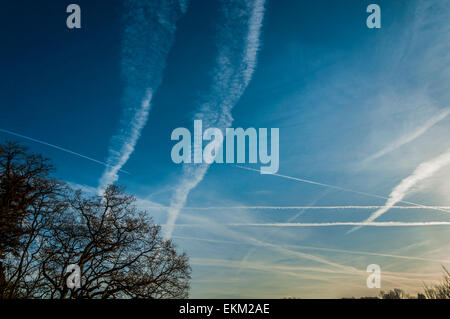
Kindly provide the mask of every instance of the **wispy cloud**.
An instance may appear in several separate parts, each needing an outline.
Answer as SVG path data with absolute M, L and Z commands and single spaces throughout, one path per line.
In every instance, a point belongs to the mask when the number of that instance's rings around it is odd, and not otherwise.
M 349 273 L 341 270 L 330 269 L 322 267 L 311 267 L 291 266 L 287 266 L 276 264 L 270 264 L 266 262 L 249 261 L 241 262 L 232 260 L 205 258 L 192 258 L 190 261 L 192 265 L 201 266 L 225 268 L 233 268 L 242 269 L 272 273 L 276 273 L 291 277 L 327 282 L 328 283 L 336 283 L 336 280 L 329 278 L 329 276 L 319 275 L 315 275 L 312 273 L 340 274 L 349 275 Z
M 367 274 L 364 270 L 351 266 L 334 262 L 324 257 L 303 252 L 296 249 L 292 249 L 293 246 L 286 247 L 285 245 L 279 245 L 263 241 L 249 236 L 241 235 L 243 240 L 274 251 L 286 256 L 296 257 L 312 261 L 322 265 L 332 267 L 330 270 L 322 267 L 313 267 L 312 270 L 316 269 L 319 271 L 323 271 L 331 273 L 337 273 L 346 274 L 352 276 L 357 276 L 358 274 L 366 276 Z M 406 272 L 399 273 L 384 271 L 385 281 L 389 278 L 397 282 L 401 279 L 408 280 L 412 279 L 414 277 L 418 278 L 421 277 L 423 278 L 423 274 L 405 273 Z
M 297 257 L 312 261 L 344 271 L 350 274 L 355 274 L 359 272 L 366 272 L 357 268 L 343 264 L 334 262 L 324 257 L 318 255 L 306 253 L 299 250 L 311 250 L 349 254 L 386 257 L 425 261 L 429 262 L 446 263 L 450 261 L 446 260 L 429 258 L 424 258 L 416 256 L 405 256 L 394 254 L 372 252 L 353 250 L 338 249 L 300 245 L 278 244 L 273 241 L 269 242 L 250 236 L 248 231 L 241 232 L 239 228 L 248 226 L 257 227 L 304 227 L 311 225 L 323 226 L 327 227 L 326 223 L 317 223 L 313 224 L 299 223 L 279 223 L 273 224 L 240 223 L 230 224 L 218 222 L 212 218 L 207 216 L 203 217 L 185 214 L 184 217 L 188 220 L 197 224 L 179 224 L 175 227 L 201 227 L 209 230 L 217 237 L 231 238 L 228 240 L 206 239 L 193 237 L 173 236 L 184 240 L 198 240 L 216 243 L 244 245 L 251 245 L 271 250 L 285 256 Z M 399 223 L 395 222 L 395 224 L 389 223 L 377 223 L 381 227 L 398 226 L 402 227 L 411 226 L 424 226 L 422 222 L 415 225 L 412 223 Z M 335 226 L 340 223 L 330 223 L 330 226 Z
M 219 128 L 224 128 L 230 126 L 232 122 L 231 110 L 238 101 L 246 88 L 256 67 L 257 55 L 260 43 L 260 32 L 264 15 L 264 0 L 245 1 L 243 5 L 234 1 L 222 1 L 222 13 L 223 23 L 220 27 L 218 44 L 219 48 L 211 91 L 199 111 L 193 118 L 202 119 L 205 126 L 213 126 Z M 176 220 L 181 208 L 185 205 L 188 195 L 203 179 L 208 169 L 208 165 L 204 164 L 193 167 L 184 165 L 183 174 L 171 202 L 166 228 L 166 236 L 170 238 L 172 234 Z M 242 22 L 236 23 L 236 16 L 242 17 Z M 245 34 L 242 39 L 241 34 Z
M 269 243 L 251 236 L 247 230 L 241 232 L 241 227 L 233 227 L 226 223 L 220 222 L 216 220 L 211 216 L 202 216 L 183 214 L 183 220 L 197 224 L 189 226 L 200 227 L 214 235 L 214 238 L 227 238 L 227 240 L 213 239 L 198 239 L 202 241 L 215 243 L 243 245 L 253 245 L 261 248 L 265 251 L 272 251 L 268 254 L 276 259 L 276 265 L 281 267 L 289 267 L 289 265 L 283 265 L 279 263 L 280 256 L 294 260 L 298 257 L 297 265 L 303 260 L 307 260 L 318 264 L 309 267 L 311 272 L 327 272 L 335 275 L 337 274 L 349 276 L 345 279 L 347 289 L 351 284 L 347 281 L 354 280 L 364 281 L 367 276 L 365 268 L 355 267 L 333 261 L 323 256 L 303 252 L 300 250 L 314 250 L 326 252 L 345 253 L 360 255 L 375 256 L 390 258 L 396 258 L 417 260 L 428 262 L 444 263 L 448 261 L 437 259 L 432 259 L 410 256 L 399 256 L 392 254 L 374 253 L 368 252 L 327 248 L 306 246 L 279 244 L 273 242 L 273 237 Z M 385 276 L 384 279 L 385 284 L 391 283 L 396 287 L 402 286 L 402 288 L 414 289 L 424 281 L 428 281 L 436 276 L 430 273 L 425 276 L 423 272 L 413 273 L 384 271 Z M 215 260 L 213 259 L 198 259 L 194 257 L 192 259 L 194 266 L 219 267 L 227 268 L 230 263 L 233 264 L 232 268 L 253 271 L 260 270 L 255 267 L 255 262 L 265 267 L 268 271 L 272 265 L 268 259 L 264 259 L 264 263 L 252 260 L 240 261 L 235 261 L 228 259 Z M 174 239 L 179 238 L 184 242 L 187 240 L 196 240 L 196 237 L 173 236 Z M 324 280 L 323 276 L 317 276 L 313 275 L 310 279 L 315 280 Z M 227 282 L 233 280 L 232 276 L 224 279 Z M 246 282 L 244 278 L 239 278 L 240 282 Z M 406 287 L 406 283 L 411 283 L 411 287 Z M 342 284 L 342 276 L 338 282 Z M 291 276 L 287 271 L 284 275 Z M 179 223 L 176 227 L 183 227 Z M 308 267 L 300 267 L 306 270 Z M 283 274 L 280 267 L 280 274 Z M 216 280 L 221 278 L 214 277 Z M 286 268 L 282 270 L 289 270 Z
M 374 212 L 369 218 L 364 221 L 360 227 L 356 227 L 348 232 L 352 232 L 358 229 L 363 226 L 373 222 L 377 218 L 379 217 L 393 207 L 397 203 L 402 201 L 405 196 L 415 185 L 424 180 L 432 176 L 442 168 L 450 164 L 450 150 L 447 150 L 446 152 L 437 157 L 425 162 L 421 163 L 415 170 L 411 175 L 404 179 L 394 188 L 390 194 L 388 199 L 383 207 Z
M 346 287 L 361 288 L 360 282 L 365 280 L 367 273 L 365 270 L 357 269 L 350 270 L 342 269 L 334 269 L 323 267 L 312 267 L 290 266 L 275 264 L 268 264 L 267 262 L 253 261 L 241 263 L 236 261 L 224 259 L 202 258 L 192 258 L 191 263 L 196 266 L 201 266 L 227 268 L 234 268 L 266 272 L 274 274 L 279 274 L 295 278 L 299 278 L 325 282 L 337 286 L 342 285 L 343 278 L 345 277 Z M 410 289 L 414 289 L 425 281 L 435 278 L 435 275 L 421 273 L 389 272 L 383 272 L 383 281 L 386 283 L 392 283 L 398 286 L 408 287 Z M 225 281 L 230 282 L 228 277 Z M 410 282 L 410 286 L 406 285 Z
M 299 296 L 300 294 L 304 298 L 340 298 L 344 296 L 354 296 L 359 291 L 366 293 L 364 284 L 368 274 L 363 269 L 356 272 L 351 272 L 323 267 L 309 267 L 282 265 L 255 260 L 242 263 L 226 259 L 200 258 L 192 258 L 191 264 L 197 267 L 217 267 L 226 274 L 227 269 L 246 269 L 246 277 L 238 278 L 205 276 L 200 279 L 196 279 L 196 281 L 219 283 L 225 283 L 220 290 L 226 296 L 232 295 L 236 298 L 251 298 L 258 294 L 266 298 L 282 298 L 288 295 Z M 436 276 L 417 271 L 417 273 L 389 272 L 383 271 L 383 281 L 384 287 L 399 287 L 408 291 L 414 291 L 424 283 L 436 279 Z M 203 288 L 203 296 L 215 296 L 217 289 Z M 261 282 L 262 277 L 265 285 L 270 284 L 269 292 L 259 288 L 257 284 Z M 256 279 L 251 275 L 257 273 Z
M 404 145 L 413 141 L 421 136 L 434 126 L 446 118 L 450 113 L 450 108 L 446 108 L 441 112 L 437 115 L 431 118 L 409 135 L 402 137 L 395 141 L 376 153 L 368 157 L 364 162 L 369 162 L 379 158 L 389 153 L 394 151 Z
M 82 158 L 110 168 L 112 167 L 110 165 L 106 163 L 79 153 L 73 151 L 50 143 L 27 136 L 18 133 L 3 129 L 0 129 L 0 133 L 1 132 L 18 137 L 37 143 L 65 152 Z M 127 171 L 123 170 L 120 169 L 121 172 L 129 174 Z
M 176 227 L 200 227 L 208 229 L 216 236 L 222 236 L 239 241 L 241 244 L 250 244 L 277 252 L 283 255 L 301 258 L 325 265 L 333 267 L 337 269 L 345 270 L 352 273 L 357 273 L 359 270 L 353 267 L 337 263 L 320 256 L 286 248 L 286 247 L 258 239 L 248 235 L 248 233 L 243 233 L 236 230 L 238 228 L 233 226 L 239 224 L 230 224 L 222 223 L 207 217 L 194 216 L 190 215 L 183 215 L 183 217 L 198 224 L 177 224 Z M 243 223 L 238 225 L 245 225 Z
M 433 262 L 441 264 L 445 264 L 450 263 L 450 260 L 437 259 L 402 255 L 383 253 L 370 252 L 364 251 L 354 250 L 338 249 L 322 247 L 307 246 L 301 245 L 284 245 L 284 247 L 295 249 L 301 249 L 321 251 L 354 255 L 373 256 L 386 257 L 398 259 L 414 260 L 418 261 Z M 234 241 L 222 240 L 218 240 L 203 238 L 184 236 L 173 236 L 174 239 L 188 240 L 201 241 L 215 243 L 235 245 L 242 245 L 242 242 Z
M 152 97 L 160 83 L 165 65 L 166 57 L 173 43 L 177 20 L 187 9 L 188 1 L 166 0 L 154 2 L 148 1 L 126 0 L 124 4 L 125 11 L 124 18 L 124 29 L 122 49 L 122 73 L 125 84 L 123 99 L 123 103 L 125 107 L 122 117 L 119 131 L 111 140 L 107 158 L 108 167 L 104 172 L 99 181 L 99 189 L 102 190 L 106 186 L 119 180 L 118 173 L 128 160 L 133 152 L 142 130 L 146 124 L 151 106 Z

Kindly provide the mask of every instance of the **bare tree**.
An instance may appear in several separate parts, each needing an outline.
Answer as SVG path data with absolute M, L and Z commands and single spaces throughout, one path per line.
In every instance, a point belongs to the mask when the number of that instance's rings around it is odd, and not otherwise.
M 188 296 L 191 269 L 186 254 L 178 254 L 172 242 L 163 238 L 160 226 L 153 223 L 147 213 L 136 208 L 134 197 L 125 194 L 122 189 L 116 186 L 109 186 L 101 196 L 86 196 L 81 190 L 75 191 L 41 173 L 39 177 L 40 183 L 34 183 L 33 200 L 26 203 L 20 211 L 24 213 L 15 219 L 15 226 L 7 227 L 2 220 L 1 236 L 7 238 L 10 232 L 15 233 L 14 249 L 4 249 L 2 260 L 4 288 L 1 297 L 7 298 L 183 298 Z M 69 288 L 67 281 L 71 274 L 67 272 L 68 266 L 73 264 L 78 265 L 81 272 L 80 287 Z M 11 144 L 10 148 L 25 151 L 16 145 Z M 16 195 L 9 195 L 14 203 Z
M 10 142 L 0 146 L 0 298 L 7 298 L 18 297 L 16 287 L 28 270 L 27 260 L 36 252 L 32 252 L 35 245 L 35 241 L 41 229 L 47 224 L 52 211 L 51 207 L 57 204 L 54 197 L 62 188 L 62 184 L 48 176 L 53 169 L 46 159 L 39 155 L 28 153 L 26 148 Z M 8 270 L 8 276 L 5 275 Z
M 69 206 L 52 232 L 52 239 L 45 246 L 42 265 L 42 273 L 46 280 L 46 285 L 39 290 L 43 297 L 58 298 L 180 298 L 187 297 L 190 277 L 190 269 L 186 254 L 178 255 L 171 241 L 163 239 L 160 226 L 153 224 L 144 212 L 138 211 L 134 205 L 135 200 L 132 196 L 126 195 L 116 186 L 109 186 L 102 197 L 84 198 L 79 190 L 68 200 Z M 67 276 L 65 272 L 70 263 L 78 265 L 81 270 L 81 288 L 69 289 L 66 284 Z
M 424 289 L 424 293 L 427 299 L 450 299 L 450 272 L 446 267 L 442 266 L 444 274 L 442 281 L 440 283 L 430 287 L 425 285 Z

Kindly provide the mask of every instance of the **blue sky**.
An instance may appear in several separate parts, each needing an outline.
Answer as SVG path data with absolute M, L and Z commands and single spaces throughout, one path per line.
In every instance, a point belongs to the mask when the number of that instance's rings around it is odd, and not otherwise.
M 382 29 L 368 29 L 366 7 L 374 1 L 276 1 L 272 0 L 224 1 L 215 0 L 167 1 L 77 1 L 82 10 L 82 29 L 66 29 L 66 1 L 12 1 L 2 4 L 0 67 L 2 74 L 0 86 L 0 128 L 58 146 L 111 165 L 115 169 L 48 146 L 0 131 L 0 140 L 16 140 L 52 159 L 57 169 L 56 177 L 95 193 L 105 182 L 123 183 L 155 220 L 165 226 L 172 217 L 171 236 L 181 249 L 190 254 L 193 271 L 191 297 L 340 297 L 378 294 L 378 290 L 366 288 L 367 265 L 379 264 L 382 271 L 382 289 L 400 287 L 412 292 L 420 290 L 423 283 L 439 279 L 441 265 L 450 265 L 449 225 L 421 225 L 425 222 L 450 222 L 450 216 L 440 206 L 450 206 L 449 132 L 450 110 L 449 5 L 442 1 L 375 1 L 381 8 Z M 182 127 L 192 128 L 193 120 L 200 117 L 219 127 L 275 127 L 280 129 L 280 175 L 264 175 L 229 164 L 213 164 L 209 168 L 174 164 L 169 156 L 174 142 L 169 139 L 173 128 Z M 349 232 L 354 226 L 332 223 L 364 222 L 372 215 L 374 224 Z M 288 177 L 310 180 L 324 185 L 306 183 Z M 417 207 L 405 209 L 387 207 L 400 205 Z M 399 222 L 395 227 L 384 222 Z

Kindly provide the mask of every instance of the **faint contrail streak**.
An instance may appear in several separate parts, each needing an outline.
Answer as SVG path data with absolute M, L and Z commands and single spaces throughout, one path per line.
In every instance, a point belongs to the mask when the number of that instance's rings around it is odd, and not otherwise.
M 374 160 L 385 155 L 406 144 L 416 139 L 421 136 L 425 133 L 431 128 L 438 123 L 447 117 L 450 113 L 450 108 L 444 109 L 444 111 L 428 120 L 424 125 L 420 127 L 414 132 L 410 135 L 401 138 L 373 155 L 369 157 L 364 161 L 368 162 Z
M 389 198 L 384 196 L 363 192 L 341 187 L 323 183 L 321 183 L 305 179 L 298 178 L 280 174 L 276 173 L 277 174 L 269 174 L 276 176 L 292 180 L 311 184 L 330 188 L 347 192 L 349 192 L 366 196 L 388 200 Z M 450 210 L 443 209 L 438 206 L 428 206 L 407 201 L 399 200 L 398 202 L 412 205 L 416 206 L 420 208 L 424 208 L 436 210 L 446 212 L 450 212 Z M 235 167 L 251 171 L 259 172 L 259 170 L 242 166 L 235 165 Z
M 375 205 L 373 206 L 185 206 L 180 209 L 185 210 L 216 210 L 220 209 L 227 210 L 240 210 L 244 209 L 253 210 L 316 210 L 336 210 L 359 209 L 365 209 L 363 210 L 384 208 L 386 206 Z M 450 206 L 394 206 L 390 209 L 419 209 L 442 210 L 449 210 L 450 213 Z M 154 209 L 167 210 L 171 208 L 170 206 L 149 206 L 148 209 Z
M 412 174 L 404 179 L 393 189 L 391 193 L 387 199 L 385 206 L 379 209 L 372 214 L 369 218 L 365 220 L 361 226 L 352 229 L 348 232 L 352 232 L 360 228 L 365 225 L 369 224 L 386 212 L 396 204 L 401 201 L 411 188 L 415 186 L 418 183 L 434 175 L 438 171 L 442 168 L 450 164 L 450 149 L 444 153 L 437 157 L 425 162 L 421 163 L 415 170 Z
M 110 165 L 104 162 L 95 159 L 76 152 L 70 150 L 59 146 L 42 141 L 34 138 L 30 137 L 4 129 L 0 129 L 0 132 L 2 132 L 18 137 L 28 140 L 57 149 L 64 152 L 74 155 L 102 165 L 108 167 L 110 167 Z M 129 174 L 130 173 L 124 170 L 120 170 L 121 172 Z
M 370 252 L 354 250 L 349 250 L 319 247 L 299 245 L 284 245 L 285 247 L 301 249 L 323 251 L 341 253 L 346 254 L 350 254 L 372 256 L 376 256 L 393 258 L 411 260 L 425 261 L 430 262 L 434 262 L 442 264 L 450 263 L 450 260 L 435 259 L 429 258 L 409 256 Z M 236 245 L 242 245 L 243 242 L 222 240 L 218 240 L 203 238 L 184 236 L 173 236 L 173 238 L 185 240 L 205 241 L 206 242 L 227 244 Z
M 161 81 L 167 55 L 173 43 L 177 20 L 187 11 L 188 0 L 168 0 L 152 1 L 124 0 L 124 31 L 122 37 L 122 61 L 121 65 L 122 77 L 125 83 L 122 103 L 125 107 L 121 120 L 119 132 L 112 137 L 108 151 L 108 168 L 104 172 L 99 181 L 99 188 L 100 192 L 108 185 L 118 181 L 118 173 L 128 160 L 133 152 L 143 129 L 146 125 L 151 105 L 152 98 Z
M 322 227 L 345 226 L 361 226 L 384 227 L 403 227 L 426 226 L 449 226 L 450 222 L 445 222 L 434 221 L 430 222 L 373 222 L 369 223 L 361 222 L 336 222 L 314 223 L 241 223 L 224 224 L 227 226 L 236 227 Z M 203 227 L 203 225 L 199 224 L 180 224 L 176 227 Z
M 217 236 L 221 237 L 226 234 L 228 238 L 232 238 L 237 241 L 241 245 L 248 245 L 246 244 L 256 245 L 265 249 L 266 251 L 268 249 L 287 256 L 297 257 L 330 266 L 334 268 L 329 270 L 330 272 L 343 271 L 352 275 L 358 273 L 364 274 L 366 272 L 360 269 L 331 261 L 318 255 L 309 254 L 295 249 L 285 248 L 294 246 L 292 245 L 277 244 L 272 242 L 266 242 L 247 235 L 248 232 L 237 231 L 229 227 L 225 224 L 221 222 L 217 222 L 208 218 L 188 215 L 188 219 L 196 222 L 200 222 L 200 224 L 189 226 L 202 227 Z M 312 265 L 311 269 L 316 269 L 316 267 Z M 278 257 L 276 260 L 280 260 Z M 413 275 L 412 273 L 407 275 Z
M 212 88 L 208 96 L 193 119 L 201 119 L 205 127 L 215 127 L 221 129 L 231 126 L 232 120 L 231 110 L 241 97 L 249 82 L 256 67 L 257 54 L 260 44 L 260 32 L 264 15 L 264 0 L 244 1 L 246 2 L 226 1 L 222 2 L 223 25 L 221 25 L 218 39 L 219 51 L 214 72 Z M 171 207 L 166 225 L 166 237 L 170 238 L 172 234 L 176 220 L 181 209 L 185 204 L 190 191 L 196 187 L 203 179 L 209 167 L 206 163 L 196 166 L 190 166 L 184 165 L 182 178 L 171 201 Z M 245 23 L 243 29 L 241 23 L 236 22 L 237 15 Z

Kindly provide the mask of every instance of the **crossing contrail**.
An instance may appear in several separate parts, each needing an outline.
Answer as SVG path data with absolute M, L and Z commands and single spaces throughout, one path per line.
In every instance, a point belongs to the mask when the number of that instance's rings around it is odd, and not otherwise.
M 363 192 L 337 186 L 318 182 L 306 179 L 303 179 L 285 175 L 275 173 L 270 175 L 278 176 L 279 177 L 296 181 L 320 186 L 334 189 L 342 191 L 349 192 L 366 196 L 371 197 L 378 198 L 386 200 L 389 200 L 389 197 Z M 399 200 L 395 203 L 402 203 L 411 205 L 416 206 L 420 208 L 424 208 L 436 210 L 446 212 L 450 212 L 450 210 L 444 209 L 437 206 L 428 206 L 408 201 L 403 200 Z M 238 165 L 234 165 L 235 167 L 251 171 L 260 172 L 259 170 L 251 168 Z
M 383 208 L 386 206 L 377 205 L 373 206 L 197 206 L 186 206 L 179 209 L 186 210 L 240 210 L 244 209 L 251 210 L 318 210 L 347 210 L 349 209 L 356 210 L 360 209 L 365 210 L 378 209 Z M 405 210 L 414 209 L 443 210 L 450 210 L 450 206 L 394 206 L 390 209 L 401 209 Z M 151 206 L 147 209 L 152 209 L 167 210 L 171 208 L 170 206 Z
M 0 129 L 0 133 L 1 132 L 8 134 L 28 140 L 34 142 L 65 152 L 85 159 L 102 165 L 106 167 L 111 167 L 110 165 L 106 163 L 87 156 L 70 150 L 53 144 L 49 143 L 27 136 L 7 130 L 3 129 Z M 120 170 L 121 172 L 129 174 L 130 173 L 124 170 Z
M 363 225 L 356 227 L 348 232 L 352 232 L 364 226 L 369 224 L 389 210 L 394 205 L 401 201 L 414 186 L 424 180 L 431 177 L 444 167 L 450 165 L 450 149 L 442 154 L 432 159 L 422 163 L 416 168 L 412 174 L 402 180 L 391 192 L 384 206 L 375 211 L 369 218 L 365 220 Z
M 417 35 L 413 41 L 407 41 L 408 50 L 420 52 L 417 58 L 419 59 L 412 64 L 414 69 L 419 71 L 415 76 L 422 79 L 421 87 L 433 88 L 433 91 L 448 92 L 448 87 L 450 71 L 450 57 L 448 53 L 450 49 L 450 35 L 448 31 L 450 27 L 450 21 L 448 17 L 450 13 L 450 6 L 448 2 L 437 0 L 418 1 L 413 23 L 413 34 Z M 398 203 L 421 183 L 427 179 L 437 175 L 440 170 L 450 166 L 450 149 L 447 149 L 445 152 L 433 158 L 427 160 L 418 165 L 412 173 L 401 181 L 398 185 L 394 187 L 385 203 L 385 207 L 381 208 L 372 214 L 369 218 L 365 220 L 365 224 L 370 223 L 388 211 L 390 208 Z M 448 116 L 448 107 L 446 107 L 441 114 L 430 120 L 423 126 L 416 129 L 416 134 L 411 135 L 414 138 L 421 134 Z M 436 96 L 426 94 L 427 98 L 433 96 L 434 103 L 441 105 L 448 105 L 448 99 L 436 99 Z M 433 144 L 437 140 L 429 140 L 427 144 Z M 356 227 L 348 232 L 352 232 L 361 227 Z M 420 39 L 425 39 L 426 43 L 417 40 Z M 411 137 L 403 141 L 409 142 Z M 436 32 L 436 30 L 442 30 L 442 32 Z M 448 97 L 445 94 L 441 97 Z

